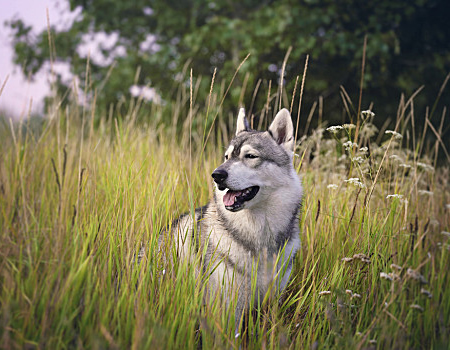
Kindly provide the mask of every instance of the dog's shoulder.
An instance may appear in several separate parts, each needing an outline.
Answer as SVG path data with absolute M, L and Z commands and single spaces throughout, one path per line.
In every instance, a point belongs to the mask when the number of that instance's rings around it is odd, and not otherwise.
M 180 229 L 188 229 L 186 228 L 193 229 L 194 224 L 198 226 L 205 217 L 207 211 L 210 205 L 209 203 L 205 205 L 194 210 L 194 215 L 190 212 L 186 212 L 182 214 L 175 219 L 166 227 L 164 231 L 169 232 L 173 232 Z

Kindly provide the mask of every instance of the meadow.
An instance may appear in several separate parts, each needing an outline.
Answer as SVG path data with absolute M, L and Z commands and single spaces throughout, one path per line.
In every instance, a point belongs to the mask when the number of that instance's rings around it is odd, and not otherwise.
M 217 302 L 204 302 L 204 286 L 208 276 L 195 274 L 195 265 L 179 262 L 161 267 L 157 238 L 162 229 L 180 214 L 205 204 L 212 195 L 213 187 L 210 174 L 222 161 L 225 147 L 232 136 L 237 111 L 224 111 L 220 108 L 226 91 L 212 86 L 209 101 L 194 101 L 192 90 L 180 94 L 179 106 L 190 105 L 188 114 L 172 108 L 171 125 L 160 123 L 166 109 L 150 108 L 144 121 L 138 117 L 145 110 L 141 99 L 132 100 L 126 115 L 98 116 L 94 106 L 53 104 L 41 125 L 32 127 L 27 120 L 14 124 L 5 119 L 0 125 L 0 346 L 5 349 L 107 348 L 142 349 L 248 348 L 253 349 L 402 348 L 445 349 L 450 342 L 450 195 L 448 166 L 436 167 L 437 152 L 442 152 L 438 134 L 436 143 L 428 144 L 416 131 L 423 126 L 414 125 L 413 98 L 400 100 L 394 129 L 375 128 L 373 118 L 385 118 L 352 107 L 349 99 L 344 99 L 347 124 L 332 126 L 322 122 L 316 130 L 298 130 L 295 165 L 303 181 L 304 195 L 301 217 L 301 249 L 295 262 L 291 281 L 280 299 L 268 296 L 250 319 L 248 328 L 235 334 L 232 312 Z M 285 91 L 270 94 L 259 124 L 264 127 L 281 104 L 293 107 Z M 136 253 L 144 245 L 146 253 L 144 260 L 137 265 Z M 310 121 L 318 115 L 313 110 L 300 116 Z

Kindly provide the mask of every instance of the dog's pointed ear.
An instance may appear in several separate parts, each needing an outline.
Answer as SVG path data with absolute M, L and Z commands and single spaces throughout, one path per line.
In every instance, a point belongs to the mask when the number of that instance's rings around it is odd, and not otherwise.
M 237 121 L 236 135 L 243 131 L 247 131 L 250 130 L 249 124 L 247 119 L 245 115 L 245 111 L 244 108 L 240 108 Z
M 290 113 L 287 109 L 284 108 L 278 112 L 270 126 L 268 131 L 277 143 L 283 146 L 288 152 L 293 152 L 294 148 L 294 142 L 293 125 Z

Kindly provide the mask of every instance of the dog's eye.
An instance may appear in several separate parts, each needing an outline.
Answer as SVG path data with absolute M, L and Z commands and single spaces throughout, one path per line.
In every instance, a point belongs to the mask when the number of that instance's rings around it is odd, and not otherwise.
M 259 157 L 253 154 L 247 154 L 246 153 L 245 158 L 252 159 L 258 158 Z

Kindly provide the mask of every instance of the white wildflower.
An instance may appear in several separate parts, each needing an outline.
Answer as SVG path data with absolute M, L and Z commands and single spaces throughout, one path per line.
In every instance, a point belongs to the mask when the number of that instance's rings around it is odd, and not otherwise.
M 362 188 L 366 187 L 365 186 L 362 182 L 360 182 L 359 178 L 351 178 L 347 180 L 343 180 L 348 183 L 356 186 Z
M 374 345 L 378 344 L 377 343 L 377 340 L 375 339 L 371 339 L 370 341 L 369 339 L 369 344 Z
M 394 139 L 402 139 L 403 136 L 399 133 L 393 130 L 387 130 L 386 129 L 385 134 L 392 134 L 392 137 L 394 137 Z
M 433 196 L 434 193 L 431 191 L 423 190 L 419 190 L 418 193 L 420 195 L 424 195 Z
M 417 166 L 425 171 L 433 172 L 434 171 L 434 167 L 432 167 L 432 166 L 425 163 L 419 162 L 417 162 Z
M 353 124 L 345 124 L 344 123 L 343 128 L 351 130 L 352 129 L 356 128 L 357 127 Z
M 326 187 L 329 189 L 332 189 L 333 190 L 338 188 L 338 185 L 336 184 L 330 184 Z
M 390 194 L 392 195 L 388 195 L 387 194 L 386 199 L 393 198 L 399 199 L 403 199 L 403 195 L 399 194 Z
M 385 280 L 393 281 L 393 278 L 388 274 L 384 272 L 381 272 L 380 274 L 380 278 L 387 279 Z
M 444 231 L 442 231 L 441 234 L 445 236 L 450 238 L 450 232 Z
M 424 284 L 426 284 L 428 283 L 424 276 L 422 275 L 418 272 L 410 268 L 408 268 L 407 271 L 407 275 L 411 278 L 420 282 Z
M 429 290 L 422 288 L 421 287 L 420 293 L 425 295 L 429 298 L 432 298 L 432 294 Z
M 236 340 L 240 335 L 240 333 L 236 333 L 235 336 Z
M 416 304 L 412 304 L 411 306 L 410 304 L 410 308 L 415 309 L 422 312 L 424 311 L 423 307 L 419 306 L 421 305 Z
M 355 298 L 360 299 L 361 297 L 361 295 L 357 293 L 353 293 L 352 298 L 353 300 Z
M 375 116 L 375 112 L 374 114 L 371 110 L 366 110 L 361 112 L 361 118 L 364 120 L 370 117 L 374 117 Z
M 364 153 L 368 152 L 368 147 L 362 147 L 358 150 L 360 150 L 360 152 Z
M 334 134 L 335 132 L 336 134 L 338 130 L 343 129 L 343 127 L 339 125 L 335 125 L 337 126 L 331 126 L 326 129 L 328 131 Z
M 399 167 L 402 167 L 406 169 L 407 168 L 411 168 L 411 165 L 407 164 L 400 164 Z
M 345 293 L 350 295 L 351 297 L 353 294 L 353 292 L 351 290 L 347 289 L 345 292 Z
M 345 257 L 341 259 L 341 261 L 346 262 L 350 262 L 354 259 L 351 257 Z
M 300 323 L 297 323 L 295 327 L 298 328 L 300 325 Z
M 348 151 L 352 149 L 353 147 L 357 147 L 357 144 L 351 141 L 345 141 L 347 142 L 343 143 L 343 147 Z
M 319 296 L 326 295 L 330 295 L 331 293 L 331 291 L 326 290 L 324 291 L 319 292 Z
M 402 270 L 402 267 L 396 264 L 392 264 L 389 266 L 393 269 L 400 270 Z
M 365 160 L 360 156 L 353 158 L 350 159 L 354 162 L 359 163 L 359 164 L 364 163 Z
M 401 161 L 402 159 L 397 155 L 393 155 L 389 156 L 389 159 L 391 159 L 395 161 Z

